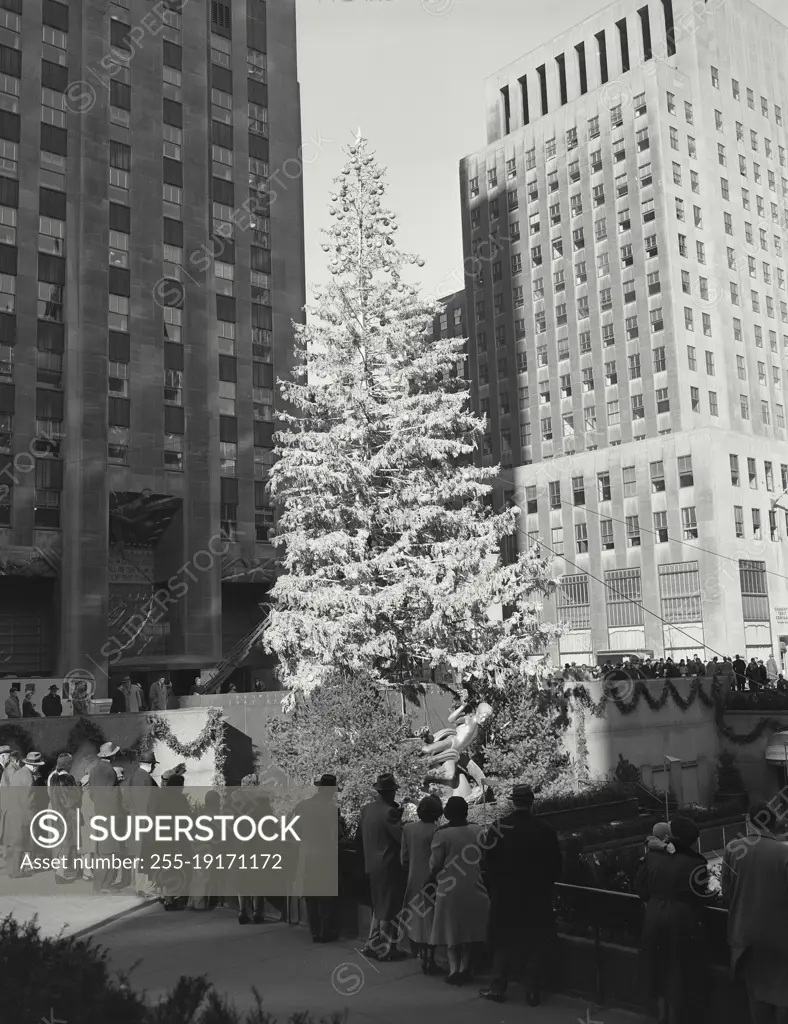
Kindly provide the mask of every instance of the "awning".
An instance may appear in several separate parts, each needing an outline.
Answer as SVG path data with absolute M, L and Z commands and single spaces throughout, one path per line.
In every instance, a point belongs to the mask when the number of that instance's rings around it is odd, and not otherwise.
M 767 747 L 765 756 L 766 760 L 773 763 L 788 764 L 788 731 L 783 731 L 774 734 L 769 741 Z

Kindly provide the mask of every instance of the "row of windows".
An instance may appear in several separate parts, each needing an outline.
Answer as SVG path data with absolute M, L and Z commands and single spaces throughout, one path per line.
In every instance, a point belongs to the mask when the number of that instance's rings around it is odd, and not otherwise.
M 731 84 L 732 96 L 734 100 L 741 101 L 741 90 L 738 80 L 731 78 Z M 717 89 L 720 89 L 720 81 L 719 70 L 712 65 L 710 69 L 712 86 Z M 747 107 L 752 110 L 756 110 L 754 91 L 749 88 L 745 88 Z M 768 99 L 764 96 L 760 96 L 760 110 L 763 117 L 768 119 L 770 116 Z M 777 125 L 782 126 L 783 122 L 782 110 L 779 105 L 774 104 L 774 115 Z
M 624 523 L 627 547 L 640 547 L 642 540 L 642 533 L 652 536 L 655 544 L 669 543 L 668 512 L 653 512 L 653 530 L 642 530 L 639 515 L 626 516 Z M 680 508 L 681 532 L 679 539 L 686 541 L 698 539 L 699 533 L 695 506 L 688 506 Z M 599 523 L 599 533 L 601 551 L 610 551 L 615 549 L 615 521 L 611 519 L 601 519 Z M 586 554 L 589 550 L 588 524 L 584 522 L 574 524 L 574 545 L 577 554 Z M 562 526 L 551 527 L 551 552 L 558 556 L 564 555 L 564 530 Z M 538 544 L 543 543 L 537 530 L 526 533 L 528 544 Z

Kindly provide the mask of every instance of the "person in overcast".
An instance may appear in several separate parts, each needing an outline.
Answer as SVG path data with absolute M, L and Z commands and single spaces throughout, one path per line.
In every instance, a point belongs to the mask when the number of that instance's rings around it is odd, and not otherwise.
M 398 783 L 391 773 L 380 774 L 372 787 L 377 793 L 377 798 L 362 807 L 357 832 L 357 840 L 370 886 L 372 902 L 372 917 L 370 931 L 363 955 L 382 962 L 389 962 L 404 959 L 407 955 L 397 950 L 397 939 L 392 927 L 401 909 L 405 890 L 405 874 L 400 861 L 402 837 L 402 809 L 396 801 Z

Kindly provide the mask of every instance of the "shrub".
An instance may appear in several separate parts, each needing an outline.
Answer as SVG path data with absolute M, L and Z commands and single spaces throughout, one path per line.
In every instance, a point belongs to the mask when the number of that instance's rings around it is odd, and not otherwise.
M 148 1005 L 142 996 L 132 991 L 125 976 L 111 974 L 107 964 L 107 953 L 88 940 L 60 937 L 52 939 L 42 938 L 35 920 L 21 925 L 8 915 L 0 924 L 0 976 L 2 980 L 2 1020 L 22 1022 L 56 1019 L 72 1024 L 171 1024 L 276 1024 L 276 1020 L 264 1010 L 259 994 L 254 990 L 255 1005 L 251 1010 L 240 1011 L 216 992 L 205 977 L 181 978 L 170 993 L 155 1006 Z M 335 1014 L 321 1020 L 320 1024 L 341 1024 L 346 1015 Z M 293 1013 L 288 1024 L 310 1024 L 310 1017 Z
M 719 755 L 717 772 L 718 792 L 737 794 L 747 792 L 735 760 L 735 756 L 728 752 L 724 752 Z
M 391 703 L 378 687 L 358 677 L 349 677 L 340 682 L 320 685 L 307 696 L 299 696 L 290 715 L 271 721 L 268 730 L 271 755 L 276 765 L 289 778 L 308 785 L 324 772 L 337 775 L 340 809 L 351 832 L 355 830 L 360 809 L 373 796 L 372 785 L 379 774 L 391 771 L 400 783 L 399 802 L 417 801 L 424 795 L 422 785 L 425 769 L 424 759 L 420 754 L 421 742 L 413 737 L 414 728 L 410 719 Z

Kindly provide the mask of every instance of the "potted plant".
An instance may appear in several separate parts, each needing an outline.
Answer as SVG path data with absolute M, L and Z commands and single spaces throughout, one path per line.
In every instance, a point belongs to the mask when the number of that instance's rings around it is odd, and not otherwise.
M 728 752 L 722 752 L 718 758 L 717 779 L 717 789 L 714 800 L 716 806 L 732 806 L 743 811 L 747 809 L 749 796 L 738 768 L 736 764 L 734 755 Z

